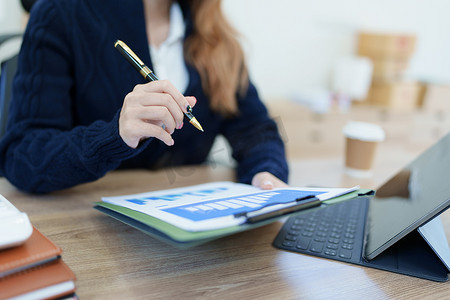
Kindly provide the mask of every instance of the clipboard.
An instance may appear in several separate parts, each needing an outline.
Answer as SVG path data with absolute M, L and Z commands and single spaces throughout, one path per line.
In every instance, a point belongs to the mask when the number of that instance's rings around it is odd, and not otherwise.
M 186 230 L 151 215 L 125 207 L 102 201 L 94 202 L 94 208 L 103 213 L 111 217 L 139 230 L 148 235 L 179 248 L 187 248 L 199 245 L 222 237 L 263 226 L 274 222 L 285 216 L 298 214 L 304 211 L 309 211 L 337 203 L 357 197 L 360 192 L 365 190 L 358 189 L 348 193 L 322 201 L 314 195 L 310 195 L 290 201 L 291 205 L 278 208 L 274 205 L 269 206 L 265 206 L 257 210 L 251 210 L 244 213 L 237 214 L 233 217 L 240 218 L 245 218 L 245 222 L 240 224 L 211 230 L 193 231 Z M 326 203 L 330 200 L 330 204 Z

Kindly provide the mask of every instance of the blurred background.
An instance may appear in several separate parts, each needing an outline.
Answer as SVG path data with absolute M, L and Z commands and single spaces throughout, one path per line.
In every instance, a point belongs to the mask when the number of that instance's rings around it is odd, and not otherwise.
M 363 32 L 413 36 L 415 40 L 409 54 L 409 64 L 404 66 L 406 78 L 425 82 L 442 83 L 450 83 L 450 39 L 447 31 L 450 26 L 450 19 L 447 12 L 450 11 L 450 2 L 445 0 L 435 0 L 431 1 L 419 0 L 298 0 L 294 1 L 284 0 L 273 1 L 263 0 L 224 0 L 224 8 L 232 22 L 242 33 L 253 77 L 263 94 L 268 97 L 290 97 L 299 91 L 308 91 L 312 89 L 331 89 L 333 69 L 341 58 L 358 54 L 358 33 Z
M 412 158 L 450 130 L 450 23 L 450 1 L 446 0 L 275 0 L 223 0 L 223 8 L 230 21 L 241 34 L 241 41 L 246 53 L 251 77 L 279 126 L 287 147 L 288 155 L 292 162 L 297 158 L 326 157 L 342 157 L 344 146 L 341 129 L 350 120 L 372 122 L 382 126 L 386 132 L 386 142 L 379 155 L 393 158 L 384 165 L 389 169 L 399 158 L 406 159 Z M 0 35 L 23 31 L 27 18 L 19 0 L 0 0 Z M 0 60 L 17 50 L 20 45 L 20 40 L 0 48 Z M 219 143 L 213 155 L 220 156 L 227 147 Z
M 387 34 L 405 34 L 414 36 L 415 40 L 408 64 L 400 67 L 405 68 L 405 78 L 429 83 L 450 83 L 450 39 L 448 33 L 450 22 L 448 15 L 450 8 L 450 2 L 446 0 L 339 0 L 298 0 L 294 1 L 284 0 L 271 1 L 267 0 L 223 0 L 223 7 L 230 20 L 242 34 L 242 41 L 246 51 L 252 77 L 264 98 L 269 99 L 291 97 L 299 92 L 321 91 L 332 88 L 333 69 L 341 58 L 357 54 L 358 32 L 371 32 Z M 21 31 L 25 21 L 23 10 L 19 0 L 0 0 L 0 34 Z
M 281 98 L 323 97 L 325 91 L 336 91 L 336 81 L 352 80 L 339 77 L 336 70 L 345 58 L 350 65 L 352 57 L 361 56 L 372 58 L 374 63 L 374 75 L 382 78 L 429 84 L 450 84 L 450 39 L 448 34 L 450 2 L 446 0 L 427 1 L 423 0 L 298 0 L 294 1 L 284 0 L 271 1 L 267 0 L 223 0 L 223 7 L 230 20 L 242 34 L 242 43 L 245 48 L 252 78 L 264 99 L 268 101 Z M 25 14 L 19 0 L 0 0 L 0 34 L 22 31 L 26 21 Z M 397 41 L 386 39 L 373 40 L 367 39 L 365 52 L 358 48 L 360 33 L 370 33 L 397 36 Z M 375 47 L 392 49 L 379 49 L 371 54 L 370 43 L 378 43 Z M 403 82 L 390 88 L 407 88 Z M 382 58 L 376 51 L 385 53 Z M 387 45 L 394 42 L 398 45 Z

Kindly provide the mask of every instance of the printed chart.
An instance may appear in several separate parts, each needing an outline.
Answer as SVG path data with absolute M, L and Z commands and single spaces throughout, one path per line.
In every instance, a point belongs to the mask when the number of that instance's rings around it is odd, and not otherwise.
M 240 197 L 231 197 L 211 200 L 198 203 L 185 205 L 163 209 L 161 210 L 169 213 L 194 221 L 199 221 L 226 216 L 238 214 L 258 210 L 264 207 L 279 204 L 283 204 L 295 201 L 298 198 L 309 196 L 315 196 L 325 192 L 319 192 L 292 190 L 282 189 L 284 190 L 272 191 L 266 191 L 247 195 Z

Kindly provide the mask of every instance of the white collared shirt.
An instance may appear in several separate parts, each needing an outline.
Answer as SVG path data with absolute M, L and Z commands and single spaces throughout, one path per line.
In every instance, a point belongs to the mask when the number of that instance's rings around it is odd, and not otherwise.
M 170 12 L 170 27 L 167 39 L 158 47 L 156 47 L 149 45 L 152 62 L 155 74 L 161 80 L 169 80 L 182 93 L 184 93 L 187 87 L 189 78 L 188 72 L 185 64 L 183 52 L 183 46 L 185 29 L 185 25 L 181 9 L 178 3 L 174 2 L 171 7 Z

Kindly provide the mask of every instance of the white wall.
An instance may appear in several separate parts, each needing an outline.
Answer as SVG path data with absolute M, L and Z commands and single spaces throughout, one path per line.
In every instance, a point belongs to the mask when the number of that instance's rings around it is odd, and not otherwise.
M 224 9 L 232 22 L 244 36 L 244 43 L 252 77 L 264 98 L 290 97 L 300 91 L 329 88 L 330 74 L 333 65 L 338 58 L 354 53 L 355 33 L 359 30 L 390 32 L 414 33 L 419 37 L 416 52 L 412 58 L 408 72 L 409 76 L 416 79 L 435 82 L 450 83 L 450 1 L 446 0 L 275 0 L 224 0 Z
M 11 33 L 17 33 L 23 31 L 23 10 L 19 0 L 0 0 L 0 34 Z M 0 49 L 0 62 L 5 60 L 16 54 L 20 48 L 21 42 L 21 38 L 15 38 L 3 43 Z
M 223 7 L 232 22 L 243 35 L 243 43 L 246 51 L 252 78 L 264 99 L 272 98 L 289 97 L 296 93 L 314 88 L 325 89 L 329 87 L 332 67 L 337 59 L 353 53 L 356 32 L 363 29 L 387 32 L 402 32 L 415 33 L 418 37 L 417 49 L 412 59 L 408 73 L 412 78 L 429 81 L 450 83 L 450 0 L 223 0 Z M 18 0 L 0 0 L 0 34 L 20 30 L 22 23 L 21 8 Z
M 23 20 L 22 15 L 23 10 L 19 0 L 0 0 L 0 34 L 6 33 L 15 32 L 22 30 L 22 24 Z

